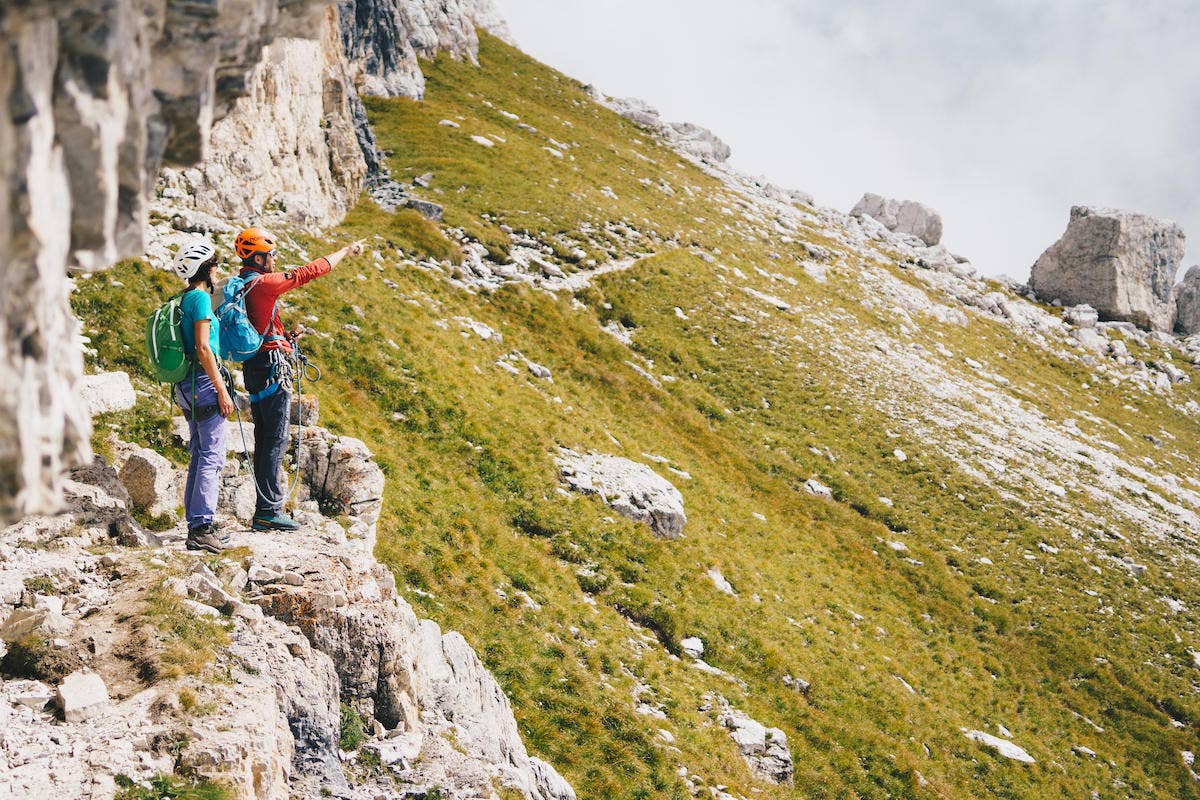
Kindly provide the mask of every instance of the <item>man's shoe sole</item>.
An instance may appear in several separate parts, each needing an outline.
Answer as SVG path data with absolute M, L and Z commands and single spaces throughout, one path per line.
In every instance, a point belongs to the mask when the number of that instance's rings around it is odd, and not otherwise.
M 266 523 L 261 523 L 255 520 L 252 524 L 252 530 L 259 531 L 295 531 L 299 530 L 300 525 L 283 526 Z
M 187 550 L 194 551 L 203 551 L 215 554 L 220 554 L 224 548 L 217 546 L 208 545 L 203 543 L 197 542 L 189 538 L 187 541 L 185 546 Z

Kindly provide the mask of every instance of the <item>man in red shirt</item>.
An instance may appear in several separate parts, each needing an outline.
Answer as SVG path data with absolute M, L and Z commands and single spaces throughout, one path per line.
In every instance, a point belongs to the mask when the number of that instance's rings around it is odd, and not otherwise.
M 277 309 L 277 302 L 281 295 L 329 272 L 347 255 L 357 255 L 363 252 L 363 243 L 357 242 L 301 267 L 276 273 L 276 239 L 259 228 L 248 228 L 236 238 L 234 248 L 243 265 L 240 275 L 244 278 L 259 275 L 245 298 L 247 316 L 256 330 L 264 336 L 264 343 L 257 354 L 243 363 L 243 371 L 246 387 L 251 394 L 251 407 L 254 424 L 254 470 L 257 487 L 257 501 L 252 526 L 254 530 L 296 530 L 299 525 L 282 511 L 286 496 L 286 483 L 281 474 L 282 459 L 287 445 L 293 374 L 293 369 L 288 357 L 293 351 L 292 343 L 298 334 L 298 328 L 286 334 Z

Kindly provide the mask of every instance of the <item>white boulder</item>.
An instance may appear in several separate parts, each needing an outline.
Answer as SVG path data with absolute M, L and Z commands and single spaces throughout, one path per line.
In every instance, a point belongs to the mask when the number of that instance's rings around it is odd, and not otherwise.
M 786 734 L 778 728 L 768 728 L 739 710 L 728 708 L 720 715 L 719 722 L 726 728 L 754 775 L 762 779 L 779 784 L 792 784 L 794 769 Z
M 1012 742 L 981 731 L 963 729 L 964 736 L 995 750 L 999 754 L 1006 758 L 1030 764 L 1036 763 L 1034 758 L 1022 748 Z
M 105 683 L 96 673 L 83 669 L 69 674 L 58 687 L 56 694 L 56 703 L 62 712 L 64 720 L 69 723 L 86 721 L 105 709 L 110 701 Z
M 1187 270 L 1182 281 L 1174 288 L 1175 308 L 1175 330 L 1185 335 L 1200 333 L 1200 265 L 1194 265 Z
M 646 523 L 657 536 L 666 539 L 677 539 L 681 537 L 686 520 L 681 493 L 668 481 L 643 464 L 620 457 L 595 454 L 582 454 L 563 448 L 556 460 L 564 481 L 574 490 L 586 494 L 597 494 L 617 512 L 634 521 Z
M 1065 322 L 1082 329 L 1094 329 L 1098 321 L 1098 312 L 1088 304 L 1080 304 L 1065 309 L 1063 313 L 1063 318 Z
M 704 652 L 704 645 L 702 640 L 698 637 L 687 637 L 680 642 L 680 647 L 684 654 L 692 658 L 701 658 Z
M 943 231 L 942 219 L 936 210 L 916 201 L 888 198 L 872 193 L 866 193 L 850 212 L 852 216 L 869 216 L 885 226 L 889 231 L 918 237 L 928 246 L 938 245 Z
M 119 475 L 135 507 L 153 516 L 159 515 L 173 511 L 176 507 L 178 491 L 175 469 L 169 460 L 160 454 L 147 448 L 138 448 L 129 455 L 120 471 Z
M 1172 327 L 1174 278 L 1185 251 L 1185 237 L 1181 228 L 1173 222 L 1134 212 L 1076 205 L 1071 210 L 1069 225 L 1063 236 L 1043 253 L 1033 266 L 1030 286 L 1043 301 L 1060 300 L 1064 305 L 1085 303 L 1095 308 L 1103 319 L 1127 321 L 1147 330 L 1170 331 Z
M 136 395 L 127 372 L 116 371 L 82 376 L 78 386 L 78 394 L 91 416 L 107 413 L 132 409 L 136 403 Z

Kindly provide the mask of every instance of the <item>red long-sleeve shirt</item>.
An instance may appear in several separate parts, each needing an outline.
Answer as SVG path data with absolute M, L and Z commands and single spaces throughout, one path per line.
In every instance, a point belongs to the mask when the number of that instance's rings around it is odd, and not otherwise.
M 244 268 L 240 273 L 241 277 L 248 278 L 256 274 L 261 275 L 246 295 L 246 309 L 248 318 L 257 331 L 265 337 L 279 336 L 263 343 L 262 350 L 280 349 L 290 353 L 293 347 L 285 338 L 283 325 L 276 308 L 277 299 L 285 293 L 330 272 L 332 267 L 325 257 L 321 257 L 304 266 L 283 272 L 266 273 L 254 268 Z

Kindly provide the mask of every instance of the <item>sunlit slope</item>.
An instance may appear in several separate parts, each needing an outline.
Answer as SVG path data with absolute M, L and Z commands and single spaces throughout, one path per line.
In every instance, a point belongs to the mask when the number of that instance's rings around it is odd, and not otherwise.
M 516 286 L 474 295 L 450 285 L 457 267 L 412 257 L 452 252 L 413 214 L 386 215 L 364 200 L 329 243 L 368 234 L 376 252 L 297 292 L 285 314 L 311 324 L 323 424 L 368 443 L 389 476 L 378 551 L 420 612 L 465 635 L 505 686 L 532 751 L 556 764 L 584 798 L 689 797 L 680 772 L 745 797 L 1191 797 L 1198 793 L 1179 751 L 1198 749 L 1194 617 L 1163 602 L 1199 605 L 1192 539 L 1143 538 L 1101 499 L 1070 488 L 1061 497 L 990 480 L 966 461 L 975 428 L 933 424 L 968 394 L 933 393 L 934 377 L 960 387 L 988 386 L 1049 426 L 1077 416 L 1079 429 L 1119 440 L 1122 458 L 1195 480 L 1195 424 L 1157 396 L 1091 379 L 1086 367 L 974 313 L 965 327 L 921 313 L 897 318 L 860 279 L 859 257 L 813 225 L 782 233 L 733 192 L 592 101 L 577 83 L 484 36 L 478 68 L 446 59 L 426 65 L 427 101 L 371 101 L 369 111 L 396 178 L 435 173 L 425 197 L 444 205 L 451 240 L 462 230 L 503 260 L 513 244 L 503 226 L 553 246 L 565 270 L 632 254 L 655 254 L 570 296 Z M 559 445 L 620 455 L 649 464 L 682 491 L 689 520 L 682 541 L 661 542 L 594 499 L 562 495 L 553 458 Z M 141 319 L 164 294 L 170 278 L 138 264 L 82 281 L 74 300 L 102 367 L 130 369 L 146 387 L 140 356 Z M 716 719 L 716 695 L 788 735 L 796 771 L 794 788 L 756 782 Z M 162 392 L 114 424 L 136 438 L 166 444 Z M 961 728 L 997 732 L 1000 724 L 1037 760 L 1032 766 L 1005 759 L 964 737 Z M 514 351 L 552 370 L 551 381 L 501 368 L 496 362 Z M 701 671 L 679 654 L 679 640 L 694 634 L 721 675 Z M 806 243 L 831 250 L 827 281 L 812 278 Z M 899 286 L 920 287 L 908 271 L 875 265 Z M 719 591 L 705 573 L 714 566 L 733 584 L 734 597 Z M 982 418 L 993 412 L 982 393 L 962 413 Z M 615 321 L 633 333 L 629 347 L 601 328 Z M 833 489 L 832 501 L 804 491 L 810 477 Z M 1082 535 L 1081 517 L 1102 521 L 1107 535 Z M 1176 406 L 1199 394 L 1183 383 L 1169 397 Z M 783 685 L 786 674 L 812 683 L 806 695 Z M 1140 576 L 1113 561 L 1125 556 L 1148 568 Z M 468 319 L 503 334 L 483 340 Z M 1064 458 L 1063 477 L 1090 467 Z M 665 718 L 636 712 L 639 703 L 660 710 Z M 300 240 L 314 254 L 329 244 Z M 498 136 L 485 148 L 470 136 Z

